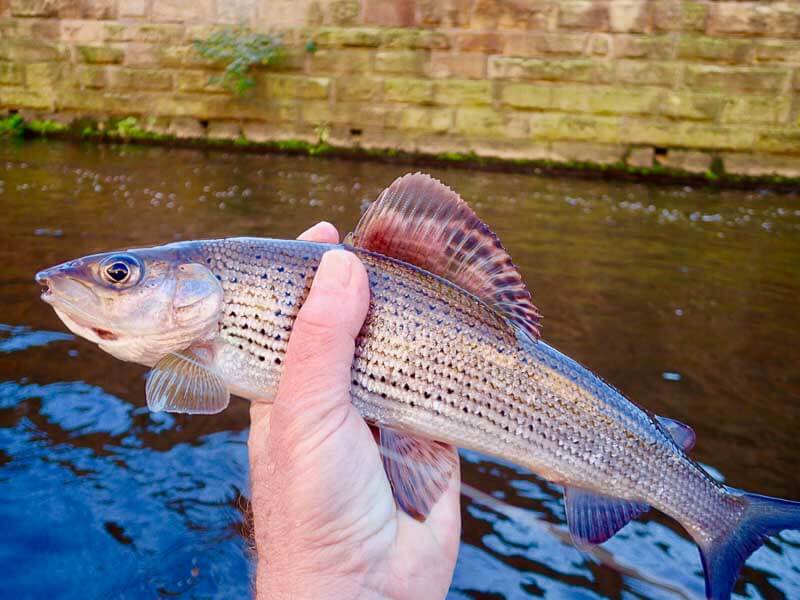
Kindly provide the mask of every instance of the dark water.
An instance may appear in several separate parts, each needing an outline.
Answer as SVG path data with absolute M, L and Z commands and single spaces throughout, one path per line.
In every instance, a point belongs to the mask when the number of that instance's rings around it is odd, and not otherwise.
M 134 147 L 102 147 L 30 142 L 0 146 L 0 307 L 0 561 L 2 597 L 135 597 L 240 598 L 248 594 L 251 568 L 241 531 L 247 488 L 247 405 L 238 400 L 222 415 L 185 417 L 149 414 L 144 405 L 144 368 L 118 362 L 87 342 L 68 335 L 49 307 L 39 301 L 33 274 L 42 267 L 90 252 L 191 238 L 243 235 L 290 237 L 320 219 L 332 220 L 345 233 L 356 223 L 361 207 L 407 168 L 389 165 Z M 545 339 L 600 374 L 646 407 L 693 425 L 699 436 L 694 456 L 738 488 L 800 500 L 800 196 L 761 192 L 713 191 L 436 169 L 434 173 L 463 194 L 500 235 L 526 276 L 545 319 Z M 676 524 L 652 514 L 631 525 L 590 557 L 569 544 L 559 490 L 525 471 L 470 453 L 462 453 L 464 482 L 476 490 L 463 498 L 463 541 L 451 592 L 451 598 L 696 598 L 703 590 L 696 548 Z M 750 560 L 736 591 L 749 598 L 800 598 L 800 533 L 790 532 L 772 540 Z

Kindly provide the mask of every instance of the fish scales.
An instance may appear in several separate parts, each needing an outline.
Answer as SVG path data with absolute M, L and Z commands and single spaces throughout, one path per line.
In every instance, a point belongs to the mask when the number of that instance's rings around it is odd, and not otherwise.
M 732 526 L 738 514 L 735 498 L 729 498 L 723 488 L 685 458 L 654 418 L 631 403 L 583 367 L 544 344 L 516 334 L 483 302 L 446 281 L 401 262 L 354 248 L 368 271 L 371 291 L 370 312 L 356 343 L 351 389 L 354 404 L 368 421 L 463 447 L 501 456 L 562 484 L 587 487 L 600 476 L 610 483 L 609 492 L 621 498 L 642 499 L 669 515 L 678 512 L 701 534 Z M 195 249 L 224 286 L 225 309 L 220 328 L 221 337 L 228 342 L 219 366 L 244 389 L 261 389 L 266 397 L 275 391 L 294 319 L 308 291 L 322 254 L 333 246 L 290 241 L 238 238 L 197 243 Z

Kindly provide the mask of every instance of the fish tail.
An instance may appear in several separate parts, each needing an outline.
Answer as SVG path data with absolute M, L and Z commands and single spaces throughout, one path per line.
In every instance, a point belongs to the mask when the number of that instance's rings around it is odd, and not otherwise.
M 748 493 L 732 488 L 727 488 L 728 492 L 738 497 L 744 510 L 739 522 L 724 534 L 708 540 L 698 540 L 704 570 L 707 598 L 711 600 L 728 600 L 731 596 L 739 572 L 745 561 L 763 544 L 767 537 L 786 529 L 800 529 L 800 502 L 791 501 Z

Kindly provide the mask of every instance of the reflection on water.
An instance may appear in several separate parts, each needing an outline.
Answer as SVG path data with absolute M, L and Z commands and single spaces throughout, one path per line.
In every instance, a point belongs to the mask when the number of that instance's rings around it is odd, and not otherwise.
M 247 491 L 247 405 L 240 401 L 219 416 L 150 415 L 144 405 L 143 368 L 118 362 L 85 341 L 67 334 L 49 307 L 39 301 L 32 275 L 40 268 L 86 253 L 194 238 L 241 235 L 287 237 L 324 218 L 346 231 L 354 225 L 364 204 L 407 168 L 378 164 L 137 147 L 103 147 L 33 142 L 0 146 L 0 265 L 0 444 L 2 597 L 244 597 L 249 593 L 250 561 L 240 530 Z M 729 484 L 757 492 L 800 500 L 800 366 L 800 204 L 798 195 L 689 189 L 438 169 L 432 172 L 458 190 L 497 231 L 523 271 L 545 318 L 545 337 L 653 411 L 691 424 L 699 435 L 694 457 L 718 469 Z M 588 555 L 569 544 L 559 489 L 512 465 L 464 451 L 463 540 L 451 598 L 693 598 L 703 591 L 698 552 L 676 524 L 658 515 L 649 515 Z M 800 533 L 788 532 L 770 542 L 750 560 L 736 591 L 746 598 L 800 598 Z

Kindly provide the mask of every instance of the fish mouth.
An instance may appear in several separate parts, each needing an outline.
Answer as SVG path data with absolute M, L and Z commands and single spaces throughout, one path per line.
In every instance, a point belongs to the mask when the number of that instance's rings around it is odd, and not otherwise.
M 78 279 L 70 276 L 62 272 L 58 273 L 53 270 L 46 270 L 36 274 L 35 280 L 44 288 L 39 296 L 43 301 L 52 306 L 61 320 L 76 333 L 85 337 L 86 330 L 92 333 L 101 341 L 114 341 L 120 337 L 111 330 L 95 325 L 97 319 L 86 311 L 80 304 L 96 304 L 100 301 L 90 286 Z

